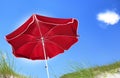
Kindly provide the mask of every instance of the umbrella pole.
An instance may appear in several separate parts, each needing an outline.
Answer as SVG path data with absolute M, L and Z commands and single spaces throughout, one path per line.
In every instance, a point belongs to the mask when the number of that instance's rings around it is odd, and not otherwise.
M 46 53 L 44 41 L 44 40 L 43 36 L 41 39 L 42 41 L 43 49 L 45 61 L 46 66 L 45 64 L 45 66 L 47 73 L 47 77 L 50 78 L 49 75 L 48 65 Z

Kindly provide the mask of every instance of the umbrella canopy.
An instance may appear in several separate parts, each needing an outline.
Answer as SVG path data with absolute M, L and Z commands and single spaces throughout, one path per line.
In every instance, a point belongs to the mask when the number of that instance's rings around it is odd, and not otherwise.
M 30 59 L 35 60 L 44 60 L 45 58 L 45 56 L 51 58 L 59 54 L 64 52 L 64 50 L 68 50 L 72 45 L 78 41 L 78 37 L 77 33 L 78 23 L 76 19 L 72 18 L 65 19 L 57 18 L 48 17 L 35 14 L 33 14 L 26 22 L 17 29 L 11 33 L 6 36 L 6 40 L 10 43 L 12 47 L 13 53 L 16 57 L 21 57 Z

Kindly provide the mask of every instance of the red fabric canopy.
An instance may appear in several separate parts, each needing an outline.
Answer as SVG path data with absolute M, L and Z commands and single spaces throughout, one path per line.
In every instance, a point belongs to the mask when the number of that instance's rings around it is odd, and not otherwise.
M 47 57 L 51 58 L 59 54 L 64 52 L 64 50 L 68 50 L 72 45 L 78 41 L 77 34 L 78 23 L 76 19 L 72 18 L 65 19 L 59 18 L 54 18 L 50 17 L 42 16 L 35 14 L 34 14 L 21 26 L 13 32 L 9 34 L 5 37 L 9 44 L 10 43 L 12 47 L 13 53 L 16 57 L 21 57 L 30 59 L 35 60 L 43 60 L 45 59 L 44 55 L 44 50 L 45 48 L 46 56 Z

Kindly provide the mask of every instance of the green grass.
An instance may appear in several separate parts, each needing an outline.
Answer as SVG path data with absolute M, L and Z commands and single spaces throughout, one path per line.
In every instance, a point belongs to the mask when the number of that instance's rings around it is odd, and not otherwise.
M 116 69 L 120 68 L 120 62 L 116 62 L 111 64 L 101 66 L 97 66 L 90 68 L 86 68 L 74 67 L 76 71 L 76 72 L 66 74 L 61 77 L 62 78 L 93 78 L 97 75 L 105 72 L 114 73 L 116 72 Z
M 15 72 L 15 70 L 14 70 L 14 64 L 13 63 L 12 64 L 10 63 L 10 59 L 7 57 L 8 59 L 5 58 L 4 54 L 2 52 L 0 52 L 0 78 L 10 78 L 10 76 L 13 76 L 13 78 L 29 78 L 23 75 L 20 74 L 19 73 Z M 7 61 L 6 60 L 7 60 Z

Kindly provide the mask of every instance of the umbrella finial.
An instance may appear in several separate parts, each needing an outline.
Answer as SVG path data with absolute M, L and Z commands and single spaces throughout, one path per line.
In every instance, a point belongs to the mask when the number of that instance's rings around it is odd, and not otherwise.
M 37 16 L 36 18 L 36 14 L 33 14 L 33 19 L 37 21 L 38 21 Z

